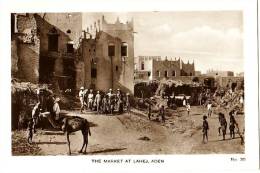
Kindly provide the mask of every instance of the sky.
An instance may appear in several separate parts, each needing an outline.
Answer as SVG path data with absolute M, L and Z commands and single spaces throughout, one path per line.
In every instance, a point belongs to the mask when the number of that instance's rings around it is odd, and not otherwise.
M 108 23 L 115 23 L 117 16 L 123 24 L 128 20 L 134 19 L 134 30 L 137 34 L 134 34 L 134 45 L 135 57 L 140 56 L 159 56 L 171 58 L 180 57 L 186 64 L 189 59 L 189 62 L 195 62 L 195 70 L 205 73 L 208 69 L 221 70 L 229 70 L 238 73 L 244 71 L 243 50 L 243 13 L 239 11 L 179 11 L 177 12 L 152 12 L 118 13 L 84 13 L 83 18 L 83 30 L 91 24 L 92 24 L 103 15 Z

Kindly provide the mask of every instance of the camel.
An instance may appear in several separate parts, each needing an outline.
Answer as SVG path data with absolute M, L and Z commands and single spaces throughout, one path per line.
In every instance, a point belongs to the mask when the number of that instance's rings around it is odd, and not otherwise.
M 69 136 L 70 133 L 75 132 L 81 130 L 83 137 L 83 144 L 81 150 L 78 152 L 81 153 L 86 154 L 86 151 L 88 143 L 88 135 L 92 136 L 91 135 L 89 122 L 85 119 L 77 116 L 72 116 L 70 117 L 65 117 L 62 121 L 62 130 L 65 134 L 67 138 L 67 142 L 69 150 L 68 154 L 71 155 L 70 143 Z M 84 147 L 84 145 L 85 146 L 85 150 Z M 83 150 L 84 149 L 84 152 Z

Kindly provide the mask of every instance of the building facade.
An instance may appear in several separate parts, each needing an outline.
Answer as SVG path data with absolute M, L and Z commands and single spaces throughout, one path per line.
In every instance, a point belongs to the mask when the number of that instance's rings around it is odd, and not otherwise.
M 129 92 L 133 92 L 134 86 L 133 82 L 134 78 L 134 50 L 133 21 L 130 21 L 124 24 L 120 22 L 118 17 L 116 22 L 112 24 L 109 23 L 108 24 L 103 15 L 102 19 L 94 23 L 94 34 L 92 29 L 87 28 L 87 31 L 84 31 L 80 49 L 82 53 L 82 62 L 78 62 L 83 64 L 80 66 L 82 69 L 78 71 L 78 82 L 76 88 L 83 86 L 89 88 L 93 88 L 99 90 L 106 91 L 110 88 L 115 89 L 119 88 L 124 91 Z
M 133 20 L 126 23 L 121 23 L 118 18 L 114 24 L 107 23 L 104 17 L 96 22 L 91 30 L 96 32 L 82 31 L 82 13 L 25 13 L 13 13 L 11 16 L 11 25 L 12 31 L 11 43 L 12 77 L 25 81 L 35 83 L 44 83 L 53 84 L 58 90 L 73 89 L 77 90 L 82 86 L 95 89 L 104 90 L 120 88 L 126 91 L 133 92 L 134 68 L 134 51 Z
M 186 65 L 180 58 L 178 59 L 175 58 L 174 60 L 166 58 L 164 60 L 159 56 L 139 56 L 137 67 L 137 69 L 135 73 L 135 79 L 138 80 L 145 80 L 143 81 L 150 80 L 160 80 L 164 78 L 171 79 L 175 79 L 176 77 L 185 76 L 195 76 L 195 68 L 194 61 L 191 65 L 189 62 Z
M 234 72 L 232 71 L 227 71 L 213 70 L 208 70 L 206 73 L 206 75 L 216 77 L 220 76 L 221 77 L 230 77 L 234 76 Z
M 11 32 L 12 53 L 11 57 L 12 61 L 12 77 L 18 78 L 24 81 L 35 83 L 53 83 L 57 88 L 62 89 L 71 88 L 75 87 L 75 61 L 77 58 L 76 52 L 79 42 L 79 38 L 82 31 L 82 18 L 81 13 L 34 13 L 36 14 L 29 13 L 23 14 L 11 14 L 11 26 L 12 34 Z

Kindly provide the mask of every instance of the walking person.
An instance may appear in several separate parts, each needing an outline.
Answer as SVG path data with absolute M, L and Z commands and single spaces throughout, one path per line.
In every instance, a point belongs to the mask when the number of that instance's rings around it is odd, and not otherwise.
M 190 113 L 191 108 L 189 103 L 188 102 L 186 107 L 187 111 L 187 114 L 189 117 Z
M 164 105 L 162 105 L 160 109 L 160 113 L 162 122 L 165 123 L 165 112 Z
M 205 144 L 206 143 L 205 140 L 208 142 L 208 133 L 209 127 L 207 119 L 207 116 L 204 115 L 203 118 L 202 133 L 203 131 L 203 143 Z
M 85 103 L 84 105 L 85 101 L 84 103 L 84 87 L 81 87 L 79 93 L 79 97 L 81 105 L 80 112 L 83 113 L 84 107 Z
M 230 131 L 230 138 L 233 139 L 235 138 L 235 126 L 239 126 L 238 125 L 235 119 L 234 115 L 234 111 L 232 111 L 229 113 L 230 117 L 230 123 L 229 127 Z
M 220 127 L 218 129 L 219 137 L 222 129 L 223 140 L 225 140 L 226 131 L 227 127 L 227 122 L 225 117 L 223 113 L 219 113 L 219 119 Z
M 210 100 L 207 105 L 207 113 L 208 117 L 211 117 L 212 111 L 212 104 Z

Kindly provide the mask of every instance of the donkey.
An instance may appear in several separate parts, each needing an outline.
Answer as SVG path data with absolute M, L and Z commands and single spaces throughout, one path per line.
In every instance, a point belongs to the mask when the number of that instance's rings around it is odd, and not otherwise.
M 68 154 L 71 155 L 70 143 L 69 136 L 70 133 L 75 132 L 81 130 L 83 137 L 83 144 L 81 150 L 78 152 L 81 153 L 86 154 L 87 147 L 88 143 L 88 135 L 91 136 L 90 127 L 89 123 L 86 119 L 76 116 L 72 116 L 70 117 L 65 117 L 62 121 L 62 130 L 65 134 L 67 138 L 67 142 L 69 150 Z M 84 147 L 84 145 L 85 146 L 85 150 Z M 84 152 L 83 150 L 84 149 Z

